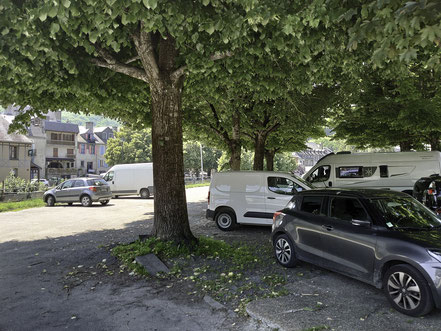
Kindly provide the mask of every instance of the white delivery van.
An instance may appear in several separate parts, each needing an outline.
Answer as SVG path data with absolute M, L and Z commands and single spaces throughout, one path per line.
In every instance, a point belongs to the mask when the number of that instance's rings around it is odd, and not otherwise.
M 216 173 L 212 175 L 209 191 L 208 204 L 206 215 L 207 219 L 213 219 L 221 230 L 227 231 L 232 229 L 236 223 L 262 225 L 272 225 L 272 219 L 274 212 L 284 208 L 291 199 L 293 195 L 302 190 L 313 189 L 314 187 L 302 179 L 288 173 L 265 171 L 233 171 Z
M 115 165 L 108 170 L 103 176 L 103 179 L 107 181 L 114 197 L 132 195 L 139 195 L 143 198 L 147 199 L 154 193 L 153 174 L 153 163 L 137 163 L 135 164 L 123 164 Z
M 422 177 L 441 173 L 441 153 L 437 151 L 429 152 L 403 152 L 381 153 L 352 153 L 346 152 L 334 154 L 332 153 L 327 155 L 321 159 L 303 176 L 305 180 L 317 187 L 332 187 L 389 189 L 408 193 L 412 194 L 413 187 L 416 181 Z

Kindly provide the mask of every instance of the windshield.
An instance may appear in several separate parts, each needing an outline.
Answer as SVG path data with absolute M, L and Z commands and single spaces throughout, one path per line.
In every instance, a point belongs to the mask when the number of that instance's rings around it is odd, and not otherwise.
M 387 228 L 400 228 L 423 229 L 428 229 L 441 226 L 441 220 L 437 218 L 437 216 L 427 208 L 412 198 L 402 197 L 404 198 L 385 198 L 371 199 L 370 201 L 376 208 L 380 210 L 383 215 Z
M 302 183 L 305 187 L 307 187 L 311 189 L 315 189 L 317 187 L 313 186 L 313 185 L 302 178 L 292 174 L 291 176 L 297 180 L 297 181 Z

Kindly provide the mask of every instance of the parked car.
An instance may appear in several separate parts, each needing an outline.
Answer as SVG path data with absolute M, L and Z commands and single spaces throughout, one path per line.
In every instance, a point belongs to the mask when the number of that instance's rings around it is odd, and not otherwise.
M 49 187 L 49 181 L 46 179 L 33 179 L 32 178 L 31 183 L 33 183 L 33 184 L 38 182 L 43 184 L 47 187 Z
M 274 212 L 283 208 L 291 199 L 293 195 L 300 191 L 312 189 L 314 187 L 302 179 L 289 173 L 265 171 L 233 171 L 229 172 L 213 173 L 210 184 L 208 202 L 208 208 L 205 216 L 209 219 L 213 219 L 221 230 L 228 231 L 233 229 L 236 224 L 271 225 Z
M 332 187 L 349 188 L 389 189 L 412 194 L 414 183 L 420 178 L 435 173 L 441 173 L 441 153 L 437 151 L 426 151 L 424 152 L 403 152 L 381 153 L 360 153 L 340 152 L 336 154 L 332 153 L 327 155 L 318 161 L 303 177 L 305 179 L 316 187 L 321 188 Z
M 93 202 L 99 202 L 103 205 L 107 205 L 112 196 L 112 193 L 108 184 L 102 178 L 76 178 L 67 180 L 59 185 L 45 192 L 42 199 L 46 202 L 47 206 L 52 206 L 56 203 L 67 203 L 71 205 L 76 202 L 80 203 L 84 206 L 91 206 Z
M 329 189 L 303 191 L 294 197 L 284 210 L 274 213 L 272 235 L 271 235 L 276 259 L 284 267 L 293 267 L 300 260 L 324 267 L 370 284 L 383 289 L 388 300 L 395 309 L 402 313 L 413 316 L 421 316 L 431 311 L 434 307 L 441 308 L 441 220 L 430 210 L 410 196 L 399 192 L 380 190 L 357 190 Z
M 120 196 L 137 195 L 139 194 L 141 198 L 146 199 L 153 195 L 154 195 L 153 170 L 153 163 L 138 163 L 134 164 L 120 164 L 112 166 L 106 173 L 102 175 L 104 180 L 109 183 L 113 195 L 117 198 Z
M 418 180 L 415 184 L 413 190 L 413 196 L 419 201 L 438 214 L 441 214 L 441 176 L 438 174 L 434 174 L 428 177 L 423 177 Z

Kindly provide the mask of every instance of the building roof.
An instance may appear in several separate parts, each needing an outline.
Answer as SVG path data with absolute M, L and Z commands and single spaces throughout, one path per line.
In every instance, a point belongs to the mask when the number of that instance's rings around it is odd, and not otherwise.
M 79 133 L 79 129 L 77 124 L 69 123 L 57 122 L 49 121 L 45 121 L 45 127 L 46 131 L 66 132 L 77 133 Z
M 32 144 L 32 141 L 24 135 L 20 134 L 9 134 L 8 131 L 10 123 L 9 121 L 2 116 L 0 116 L 0 141 L 3 142 L 23 143 L 28 144 Z
M 109 128 L 109 129 L 113 130 L 114 129 L 110 126 L 106 126 L 102 127 L 94 127 L 93 131 L 96 132 L 102 132 Z

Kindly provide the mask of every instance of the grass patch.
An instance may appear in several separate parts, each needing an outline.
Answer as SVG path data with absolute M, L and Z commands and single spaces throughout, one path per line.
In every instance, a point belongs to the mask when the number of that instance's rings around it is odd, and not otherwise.
M 39 207 L 43 207 L 45 204 L 43 200 L 41 199 L 32 199 L 23 201 L 15 202 L 1 202 L 0 205 L 0 212 L 15 211 Z
M 117 246 L 112 249 L 112 253 L 124 264 L 119 268 L 123 271 L 128 270 L 149 277 L 147 273 L 142 266 L 136 263 L 135 258 L 144 254 L 154 253 L 163 261 L 168 264 L 171 270 L 171 275 L 161 275 L 161 277 L 177 284 L 189 282 L 193 284 L 193 289 L 188 295 L 201 295 L 208 294 L 223 304 L 231 304 L 237 313 L 245 314 L 245 307 L 247 303 L 258 298 L 275 297 L 287 294 L 285 289 L 286 277 L 275 272 L 271 266 L 263 272 L 263 267 L 271 261 L 272 255 L 259 245 L 253 246 L 241 244 L 228 244 L 223 241 L 205 237 L 199 238 L 198 244 L 192 247 L 176 245 L 172 242 L 165 242 L 152 237 L 145 241 L 137 241 L 131 244 Z
M 205 181 L 207 182 L 197 183 L 191 184 L 187 184 L 186 183 L 185 188 L 192 188 L 199 187 L 208 186 L 210 185 L 210 181 Z

